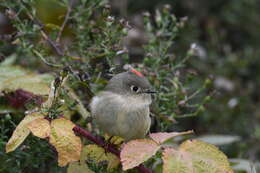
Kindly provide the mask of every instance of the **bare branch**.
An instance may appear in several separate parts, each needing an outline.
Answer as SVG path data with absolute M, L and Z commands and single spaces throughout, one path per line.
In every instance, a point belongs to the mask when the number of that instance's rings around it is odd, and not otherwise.
M 60 47 L 60 46 L 48 36 L 46 30 L 44 29 L 44 25 L 35 17 L 27 10 L 26 13 L 29 18 L 37 25 L 40 27 L 42 37 L 46 40 L 53 49 L 57 55 L 62 56 L 66 55 L 65 54 L 64 52 Z M 26 8 L 27 5 L 22 1 L 21 1 L 25 8 Z
M 61 36 L 67 23 L 69 19 L 72 8 L 73 0 L 70 0 L 69 3 L 67 10 L 66 15 L 61 27 L 56 39 L 56 42 L 59 43 L 60 41 Z

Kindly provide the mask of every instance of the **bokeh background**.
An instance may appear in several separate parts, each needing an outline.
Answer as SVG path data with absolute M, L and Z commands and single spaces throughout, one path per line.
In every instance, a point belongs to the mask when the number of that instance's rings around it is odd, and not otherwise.
M 253 167 L 258 168 L 260 157 L 260 94 L 259 90 L 260 84 L 260 51 L 259 47 L 260 41 L 260 34 L 259 30 L 260 26 L 260 1 L 256 0 L 220 0 L 216 1 L 200 0 L 151 0 L 147 1 L 143 0 L 110 0 L 111 10 L 112 15 L 117 19 L 123 18 L 127 19 L 132 28 L 124 39 L 123 45 L 128 49 L 130 63 L 138 63 L 142 62 L 145 56 L 145 52 L 142 46 L 148 42 L 144 27 L 143 16 L 144 12 L 149 12 L 151 16 L 155 14 L 156 9 L 160 9 L 167 3 L 171 8 L 171 12 L 178 18 L 185 20 L 185 25 L 175 40 L 173 51 L 181 53 L 187 51 L 193 43 L 196 44 L 197 57 L 193 57 L 187 62 L 187 66 L 195 70 L 197 80 L 212 79 L 211 89 L 214 93 L 210 101 L 205 106 L 205 111 L 195 116 L 184 118 L 176 118 L 177 123 L 171 128 L 174 130 L 181 130 L 194 129 L 196 136 L 216 145 L 220 147 L 229 158 L 236 158 L 241 168 L 240 172 L 253 172 Z M 47 142 L 41 141 L 31 137 L 27 140 L 23 148 L 9 154 L 4 154 L 4 147 L 14 127 L 9 121 L 10 117 L 3 114 L 3 111 L 0 115 L 0 127 L 1 131 L 0 140 L 0 172 L 6 173 L 9 172 L 41 172 L 65 172 L 65 168 L 58 168 L 55 162 L 50 162 L 53 158 L 52 151 L 47 150 L 48 146 Z M 37 6 L 37 12 L 40 19 L 45 23 L 50 23 L 61 24 L 62 21 L 58 20 L 55 16 L 66 12 L 66 8 L 53 5 L 51 0 L 39 0 Z M 0 7 L 0 34 L 3 35 L 13 33 L 15 29 L 6 15 L 4 7 Z M 0 39 L 0 58 L 12 55 L 13 45 L 6 44 Z M 28 62 L 20 62 L 27 68 L 35 69 L 35 67 L 30 67 Z M 65 29 L 65 33 L 69 38 L 70 33 L 69 29 Z M 48 169 L 39 169 L 39 165 L 45 165 Z M 50 70 L 45 67 L 39 70 L 43 72 Z M 31 149 L 26 151 L 26 146 Z M 33 59 L 31 64 L 35 63 Z

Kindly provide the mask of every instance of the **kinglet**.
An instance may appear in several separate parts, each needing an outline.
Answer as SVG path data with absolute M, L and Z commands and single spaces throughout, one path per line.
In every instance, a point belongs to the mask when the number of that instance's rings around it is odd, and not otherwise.
M 133 139 L 144 138 L 148 131 L 150 127 L 151 121 L 149 114 L 149 105 L 152 103 L 151 94 L 156 92 L 151 90 L 151 86 L 147 79 L 139 72 L 133 69 L 131 71 L 120 73 L 114 76 L 109 82 L 103 91 L 93 97 L 90 105 L 91 113 L 95 122 L 96 122 L 100 129 L 112 136 L 119 136 L 123 138 L 127 141 Z

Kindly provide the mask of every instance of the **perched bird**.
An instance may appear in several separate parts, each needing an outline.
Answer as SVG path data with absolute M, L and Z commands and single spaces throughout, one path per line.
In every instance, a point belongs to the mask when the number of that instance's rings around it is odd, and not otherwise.
M 133 69 L 131 71 L 120 73 L 114 76 L 109 82 L 103 91 L 94 96 L 92 100 L 90 105 L 91 113 L 95 122 L 96 122 L 100 129 L 112 136 L 119 136 L 123 138 L 127 141 L 133 139 L 144 138 L 148 131 L 150 127 L 151 121 L 149 114 L 149 105 L 152 103 L 151 94 L 156 92 L 151 90 L 151 86 L 147 79 L 139 72 Z

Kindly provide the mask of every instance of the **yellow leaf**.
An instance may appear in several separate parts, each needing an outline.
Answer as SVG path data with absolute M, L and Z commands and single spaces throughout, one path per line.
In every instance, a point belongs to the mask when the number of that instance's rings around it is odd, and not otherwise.
M 94 173 L 93 171 L 89 169 L 88 165 L 86 163 L 78 162 L 72 162 L 71 164 L 70 162 L 68 169 L 67 168 L 67 173 Z
M 124 143 L 124 139 L 122 137 L 116 136 L 110 136 L 109 134 L 105 134 L 104 137 L 106 142 L 107 141 L 109 143 L 113 144 L 117 146 L 119 146 Z
M 135 167 L 139 165 L 150 158 L 160 149 L 160 145 L 158 145 L 155 141 L 147 139 L 136 139 L 138 140 L 133 140 L 129 142 L 124 145 L 122 150 L 120 154 L 121 161 L 123 168 L 123 170 L 127 170 Z
M 27 127 L 28 123 L 29 123 L 37 119 L 43 118 L 44 117 L 42 113 L 37 112 L 25 116 L 24 118 L 19 124 L 16 128 L 11 137 L 6 145 L 6 152 L 10 152 L 16 149 L 26 138 L 29 135 L 30 131 Z
M 153 140 L 160 144 L 164 143 L 165 142 L 170 139 L 175 138 L 173 137 L 184 135 L 193 133 L 193 131 L 191 130 L 184 132 L 174 132 L 168 133 L 166 132 L 152 133 L 149 135 Z
M 105 162 L 103 161 L 107 162 L 107 169 L 110 170 L 116 168 L 117 168 L 120 163 L 120 162 L 117 156 L 111 153 L 105 152 L 104 148 L 98 146 L 93 144 L 92 144 L 84 147 L 81 154 L 81 162 L 90 161 L 94 161 L 96 163 Z
M 47 120 L 43 118 L 39 118 L 41 119 L 37 119 L 29 123 L 28 124 L 27 126 L 34 136 L 36 136 L 40 138 L 44 138 L 49 137 L 50 133 L 50 122 Z
M 163 173 L 197 173 L 201 172 L 214 173 L 233 173 L 227 158 L 218 148 L 213 145 L 201 141 L 195 140 L 188 140 L 181 144 L 178 150 L 172 148 L 168 148 L 164 150 L 163 155 Z
M 66 119 L 62 118 L 54 119 L 51 123 L 51 129 L 50 138 L 49 142 L 55 147 L 58 153 L 58 165 L 61 166 L 66 166 L 69 162 L 78 161 L 80 158 L 81 149 L 82 147 L 80 138 L 76 136 L 72 130 L 75 126 L 72 122 Z

